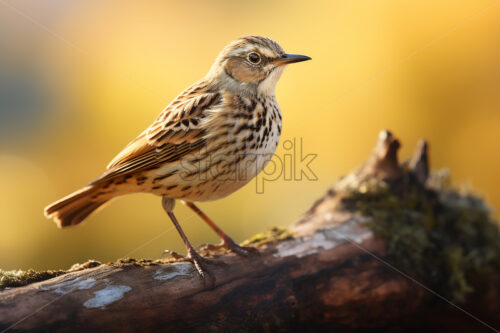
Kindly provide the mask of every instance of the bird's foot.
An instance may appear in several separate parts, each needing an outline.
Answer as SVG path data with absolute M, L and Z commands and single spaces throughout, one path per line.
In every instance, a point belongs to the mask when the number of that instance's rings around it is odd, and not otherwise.
M 241 256 L 248 257 L 252 255 L 258 255 L 259 253 L 257 249 L 253 247 L 245 246 L 241 246 L 239 245 L 233 240 L 229 237 L 222 239 L 221 243 L 216 245 L 210 244 L 205 247 L 209 251 L 219 250 L 219 249 L 223 248 L 235 253 Z
M 205 288 L 214 288 L 215 286 L 216 279 L 214 275 L 211 270 L 208 266 L 210 265 L 223 266 L 227 265 L 222 261 L 206 259 L 193 249 L 188 249 L 187 255 L 186 259 L 193 263 L 197 272 L 203 283 Z

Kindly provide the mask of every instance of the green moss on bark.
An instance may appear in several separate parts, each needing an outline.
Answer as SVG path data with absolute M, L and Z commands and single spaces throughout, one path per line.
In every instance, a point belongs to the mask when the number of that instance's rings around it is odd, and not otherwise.
M 253 236 L 249 239 L 241 243 L 241 245 L 246 246 L 250 245 L 255 246 L 264 244 L 268 243 L 272 243 L 284 240 L 293 238 L 293 232 L 283 227 L 274 226 L 269 228 L 266 232 L 259 233 Z
M 49 279 L 67 273 L 63 270 L 55 270 L 37 271 L 30 269 L 25 271 L 21 270 L 16 270 L 6 271 L 0 269 L 0 290 L 7 288 L 17 287 L 27 285 L 31 283 L 37 282 Z
M 93 260 L 88 260 L 87 262 L 80 264 L 79 263 L 75 264 L 68 270 L 49 270 L 37 271 L 32 269 L 24 270 L 13 270 L 7 271 L 0 269 L 0 290 L 28 285 L 29 284 L 46 280 L 71 272 L 99 266 L 101 263 L 97 261 Z
M 338 189 L 342 196 L 341 209 L 353 210 L 363 215 L 372 217 L 371 227 L 377 235 L 387 239 L 387 257 L 395 266 L 414 277 L 433 289 L 456 301 L 464 302 L 467 295 L 474 290 L 472 286 L 489 272 L 500 270 L 500 234 L 498 224 L 493 219 L 491 210 L 483 200 L 469 191 L 459 190 L 449 186 L 449 178 L 446 173 L 433 173 L 424 189 L 416 183 L 409 173 L 405 173 L 402 188 L 395 189 L 386 182 L 372 178 L 363 180 L 355 186 Z

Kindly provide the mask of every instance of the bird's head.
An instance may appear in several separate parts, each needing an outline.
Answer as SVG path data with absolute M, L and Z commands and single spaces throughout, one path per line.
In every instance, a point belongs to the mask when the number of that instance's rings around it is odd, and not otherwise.
M 274 41 L 268 38 L 259 36 L 248 36 L 237 39 L 230 43 L 221 51 L 208 74 L 208 78 L 215 79 L 219 87 L 241 93 L 272 95 L 283 70 L 286 65 L 312 59 L 307 56 L 285 53 L 283 49 Z

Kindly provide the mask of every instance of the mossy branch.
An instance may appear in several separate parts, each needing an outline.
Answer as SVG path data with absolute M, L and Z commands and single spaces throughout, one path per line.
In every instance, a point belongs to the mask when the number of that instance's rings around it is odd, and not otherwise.
M 0 293 L 0 329 L 12 328 L 18 331 L 168 331 L 318 331 L 372 329 L 428 330 L 484 331 L 489 329 L 484 323 L 500 328 L 500 232 L 487 204 L 471 192 L 451 188 L 447 172 L 429 172 L 427 142 L 420 141 L 414 155 L 407 163 L 399 163 L 397 155 L 400 143 L 390 132 L 383 131 L 372 154 L 360 168 L 339 180 L 298 222 L 287 228 L 275 227 L 246 241 L 244 245 L 253 245 L 259 249 L 261 255 L 244 259 L 221 251 L 216 253 L 200 247 L 202 255 L 216 258 L 225 265 L 214 267 L 217 284 L 214 289 L 205 289 L 192 266 L 176 253 L 164 260 L 128 259 L 104 265 L 93 261 L 66 271 L 49 272 L 1 273 L 0 281 L 7 289 Z M 399 272 L 403 272 L 477 317 L 482 323 L 438 298 Z

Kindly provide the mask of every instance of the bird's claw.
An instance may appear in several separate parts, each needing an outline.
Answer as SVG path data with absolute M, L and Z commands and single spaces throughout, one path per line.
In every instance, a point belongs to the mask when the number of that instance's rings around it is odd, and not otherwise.
M 253 247 L 245 246 L 241 246 L 239 245 L 230 238 L 226 238 L 226 239 L 223 238 L 221 243 L 216 245 L 210 244 L 206 246 L 206 250 L 213 251 L 218 250 L 222 248 L 226 249 L 239 255 L 244 257 L 248 257 L 252 255 L 259 255 L 259 253 L 257 249 Z
M 225 263 L 220 261 L 214 260 L 210 260 L 202 257 L 194 250 L 188 250 L 186 259 L 193 263 L 197 271 L 199 276 L 202 281 L 205 288 L 209 288 L 211 289 L 215 287 L 216 278 L 212 272 L 207 265 L 213 265 L 222 266 L 226 265 Z

